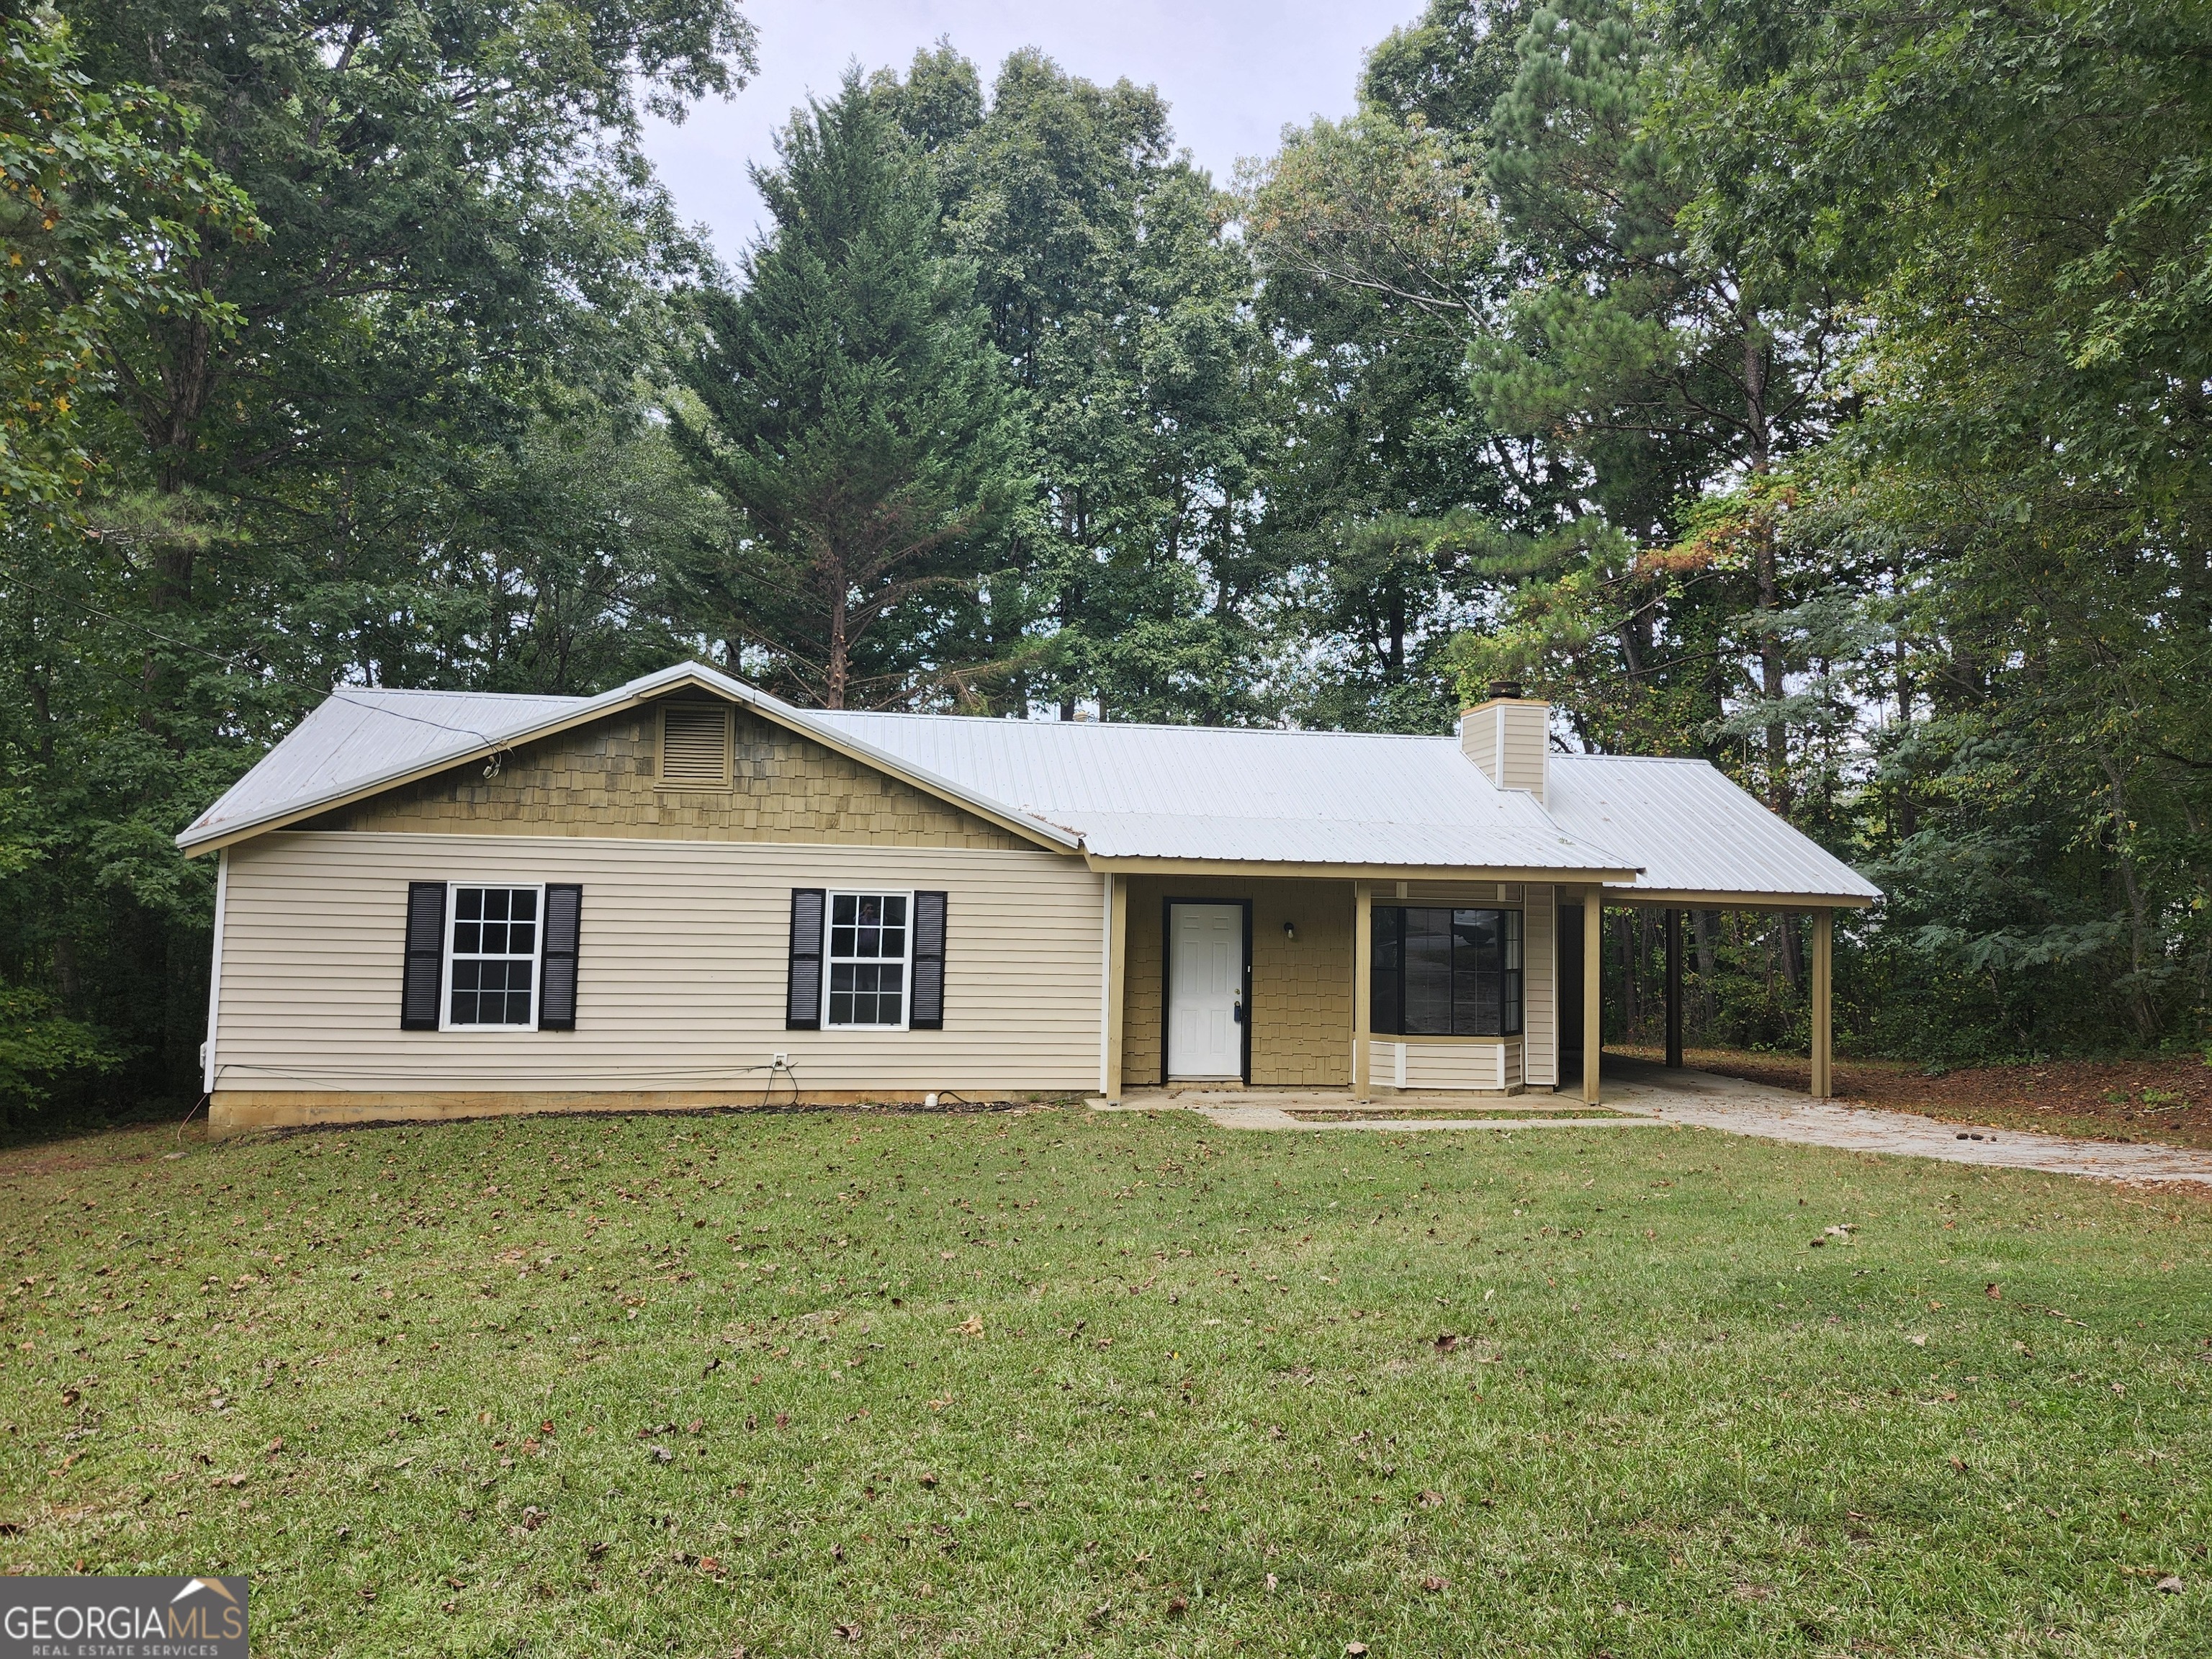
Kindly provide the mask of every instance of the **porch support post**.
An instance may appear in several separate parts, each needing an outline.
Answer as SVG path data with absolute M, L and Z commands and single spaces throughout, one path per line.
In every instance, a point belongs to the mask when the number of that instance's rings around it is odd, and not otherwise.
M 1123 1094 L 1124 1016 L 1127 961 L 1128 888 L 1126 878 L 1109 874 L 1105 998 L 1106 1049 L 1104 1059 L 1104 1096 L 1109 1103 L 1120 1103 Z
M 1351 1082 L 1354 1101 L 1363 1103 L 1372 1097 L 1370 1070 L 1372 951 L 1372 885 L 1366 881 L 1354 883 L 1354 924 L 1352 945 L 1353 955 Z
M 1682 1007 L 1682 958 L 1683 941 L 1682 911 L 1670 908 L 1663 913 L 1665 965 L 1664 983 L 1665 1066 L 1680 1069 L 1683 1065 Z
M 1832 1004 L 1833 910 L 1824 908 L 1814 911 L 1811 1030 L 1811 1095 L 1816 1098 L 1827 1098 L 1832 1095 Z
M 1601 1049 L 1602 887 L 1594 884 L 1587 889 L 1583 908 L 1583 1098 L 1587 1104 L 1599 1104 L 1601 1097 Z

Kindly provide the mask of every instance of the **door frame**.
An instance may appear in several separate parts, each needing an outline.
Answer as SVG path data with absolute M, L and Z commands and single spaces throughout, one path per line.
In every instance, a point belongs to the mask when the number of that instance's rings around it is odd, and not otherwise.
M 1172 908 L 1180 904 L 1237 907 L 1242 913 L 1242 1003 L 1244 1012 L 1240 1040 L 1240 1081 L 1249 1088 L 1251 1083 L 1251 1042 L 1255 1012 L 1253 993 L 1253 901 L 1249 898 L 1183 896 L 1162 897 L 1162 976 L 1161 1041 L 1162 1087 L 1172 1081 L 1171 1067 L 1173 927 Z

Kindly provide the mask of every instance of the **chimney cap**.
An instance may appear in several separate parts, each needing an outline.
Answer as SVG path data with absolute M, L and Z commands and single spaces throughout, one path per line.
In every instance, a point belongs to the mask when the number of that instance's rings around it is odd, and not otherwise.
M 1523 696 L 1523 687 L 1517 680 L 1492 680 L 1488 686 L 1488 697 L 1492 700 L 1521 700 Z

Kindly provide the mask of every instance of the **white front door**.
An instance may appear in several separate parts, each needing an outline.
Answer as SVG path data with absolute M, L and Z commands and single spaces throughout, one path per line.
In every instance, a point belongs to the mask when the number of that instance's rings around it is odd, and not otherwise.
M 1168 1026 L 1168 1076 L 1172 1079 L 1240 1079 L 1243 1071 L 1243 925 L 1242 906 L 1177 902 L 1170 905 L 1170 1004 Z

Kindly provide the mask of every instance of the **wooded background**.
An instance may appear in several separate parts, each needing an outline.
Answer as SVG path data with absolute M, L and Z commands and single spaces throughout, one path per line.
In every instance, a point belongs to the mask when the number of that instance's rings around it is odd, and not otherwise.
M 204 1020 L 213 861 L 180 859 L 173 836 L 337 683 L 585 693 L 693 654 L 805 703 L 1437 732 L 1495 676 L 1553 700 L 1583 747 L 1706 757 L 1884 886 L 1889 902 L 1839 939 L 1839 1030 L 1847 1046 L 1937 1062 L 2203 1044 L 2211 1034 L 2212 702 L 2212 42 L 2203 9 L 2172 1 L 1823 8 L 1763 0 L 1436 3 L 1370 53 L 1355 116 L 1309 126 L 1226 182 L 1182 157 L 1155 92 L 1072 78 L 1036 52 L 979 67 L 948 46 L 865 76 L 793 118 L 761 184 L 774 227 L 728 270 L 678 215 L 639 149 L 641 118 L 742 90 L 756 46 L 736 0 L 342 0 L 237 7 L 110 0 L 8 18 L 0 67 L 0 1109 L 188 1103 Z M 1803 959 L 1791 927 L 1707 917 L 1693 930 L 1692 1039 L 1802 1043 Z M 1613 944 L 1624 1025 L 1651 941 L 1625 915 Z

